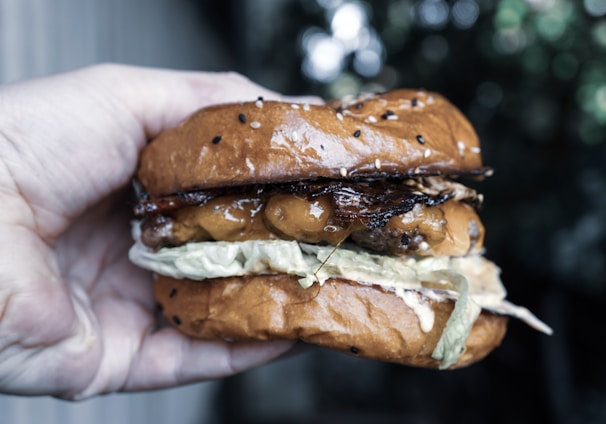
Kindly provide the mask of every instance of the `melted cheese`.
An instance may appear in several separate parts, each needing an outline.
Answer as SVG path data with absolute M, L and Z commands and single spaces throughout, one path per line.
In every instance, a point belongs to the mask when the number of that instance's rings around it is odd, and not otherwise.
M 291 194 L 276 194 L 266 199 L 261 198 L 233 195 L 216 198 L 201 206 L 184 207 L 175 212 L 171 224 L 170 245 L 180 245 L 193 241 L 235 241 L 273 239 L 295 240 L 304 243 L 320 243 L 338 245 L 351 235 L 354 242 L 370 250 L 392 254 L 412 253 L 423 256 L 436 255 L 463 256 L 471 252 L 476 253 L 482 250 L 484 228 L 474 209 L 466 203 L 453 199 L 439 205 L 430 207 L 418 204 L 410 211 L 390 219 L 385 227 L 377 230 L 368 230 L 359 222 L 342 222 L 335 220 L 329 196 L 322 196 L 310 200 Z M 404 243 L 402 238 L 407 238 L 410 243 Z

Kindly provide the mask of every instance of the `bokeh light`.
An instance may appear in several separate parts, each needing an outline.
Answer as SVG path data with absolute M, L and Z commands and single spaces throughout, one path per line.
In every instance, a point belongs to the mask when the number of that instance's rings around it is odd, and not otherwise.
M 371 78 L 377 76 L 382 70 L 385 52 L 385 48 L 381 38 L 374 28 L 369 25 L 371 9 L 364 3 L 356 1 L 318 1 L 318 5 L 324 6 L 324 16 L 328 23 L 328 30 L 314 27 L 306 30 L 301 39 L 304 55 L 302 63 L 302 72 L 307 78 L 323 83 L 336 82 L 342 84 L 341 80 L 337 81 L 338 77 L 345 71 L 348 66 L 352 67 L 353 71 L 363 78 Z
M 325 83 L 335 80 L 342 71 L 345 52 L 345 49 L 342 43 L 321 30 L 313 29 L 303 35 L 303 44 L 306 52 L 306 56 L 303 61 L 302 68 L 304 74 L 315 80 Z
M 583 3 L 585 9 L 590 16 L 598 17 L 606 15 L 606 1 L 602 0 L 584 0 Z
M 414 10 L 416 20 L 420 26 L 430 29 L 441 29 L 447 25 L 450 11 L 448 3 L 444 0 L 421 0 L 416 3 Z
M 424 58 L 432 62 L 439 62 L 445 59 L 447 55 L 449 50 L 449 46 L 447 40 L 443 36 L 436 34 L 424 38 L 421 44 L 421 51 Z
M 363 77 L 367 77 L 368 78 L 376 76 L 380 71 L 382 67 L 381 49 L 364 48 L 355 52 L 353 63 L 353 69 Z
M 534 11 L 541 12 L 551 9 L 555 4 L 557 0 L 526 0 L 526 2 Z
M 462 29 L 471 28 L 476 22 L 479 16 L 480 10 L 479 4 L 474 0 L 457 0 L 452 7 L 451 14 L 452 21 L 455 27 Z
M 595 43 L 602 48 L 606 48 L 606 19 L 598 22 L 593 26 L 592 31 L 592 37 Z
M 354 2 L 344 3 L 337 7 L 330 21 L 330 26 L 334 37 L 340 40 L 347 46 L 349 50 L 355 50 L 361 32 L 367 25 L 368 16 L 366 12 L 360 3 Z
M 509 55 L 521 52 L 527 45 L 527 33 L 520 27 L 502 28 L 493 34 L 493 45 L 496 51 L 502 54 Z
M 558 0 L 553 6 L 541 13 L 537 13 L 535 16 L 535 27 L 538 35 L 548 41 L 555 42 L 561 39 L 561 38 L 567 30 L 571 29 L 571 26 L 574 21 L 576 11 L 572 2 L 563 0 Z
M 527 10 L 525 3 L 521 0 L 503 0 L 499 5 L 493 19 L 495 27 L 498 30 L 516 29 L 521 27 L 525 17 Z

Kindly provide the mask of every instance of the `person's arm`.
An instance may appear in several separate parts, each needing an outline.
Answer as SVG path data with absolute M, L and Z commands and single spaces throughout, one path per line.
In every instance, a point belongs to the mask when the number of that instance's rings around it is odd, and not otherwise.
M 99 65 L 77 71 L 0 87 L 0 392 L 29 395 L 52 395 L 69 399 L 79 399 L 110 392 L 154 389 L 227 376 L 266 362 L 290 350 L 292 342 L 236 343 L 206 342 L 188 339 L 167 326 L 159 326 L 151 291 L 151 275 L 129 263 L 127 252 L 131 244 L 128 187 L 136 166 L 139 152 L 148 140 L 161 131 L 178 123 L 194 110 L 208 104 L 254 99 L 259 96 L 277 100 L 280 96 L 234 73 L 183 72 L 114 65 Z

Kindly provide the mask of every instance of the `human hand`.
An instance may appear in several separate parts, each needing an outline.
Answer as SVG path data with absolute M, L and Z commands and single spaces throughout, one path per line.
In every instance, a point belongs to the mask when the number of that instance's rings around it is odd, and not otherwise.
M 167 326 L 158 326 L 149 273 L 129 263 L 127 252 L 132 243 L 130 236 L 130 206 L 125 193 L 136 167 L 139 152 L 148 139 L 178 122 L 197 108 L 214 103 L 254 99 L 258 96 L 276 100 L 279 96 L 235 74 L 198 73 L 157 70 L 115 65 L 100 65 L 64 74 L 0 87 L 0 344 L 0 392 L 31 395 L 50 395 L 71 399 L 80 399 L 103 393 L 161 388 L 230 375 L 273 359 L 291 348 L 292 342 L 231 343 L 198 341 L 187 338 Z

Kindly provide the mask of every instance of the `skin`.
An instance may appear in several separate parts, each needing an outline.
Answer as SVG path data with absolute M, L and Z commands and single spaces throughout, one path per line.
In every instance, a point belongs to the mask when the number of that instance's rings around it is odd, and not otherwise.
M 0 87 L 0 299 L 0 392 L 27 395 L 50 395 L 67 399 L 81 399 L 109 392 L 150 390 L 224 377 L 270 361 L 291 349 L 293 342 L 233 343 L 192 340 L 176 332 L 158 317 L 151 291 L 151 275 L 129 263 L 127 252 L 131 244 L 130 227 L 132 200 L 129 183 L 135 171 L 139 152 L 146 142 L 163 130 L 175 125 L 197 108 L 216 103 L 264 98 L 297 101 L 314 99 L 287 99 L 256 85 L 236 73 L 181 72 L 114 65 L 98 65 L 72 72 Z

